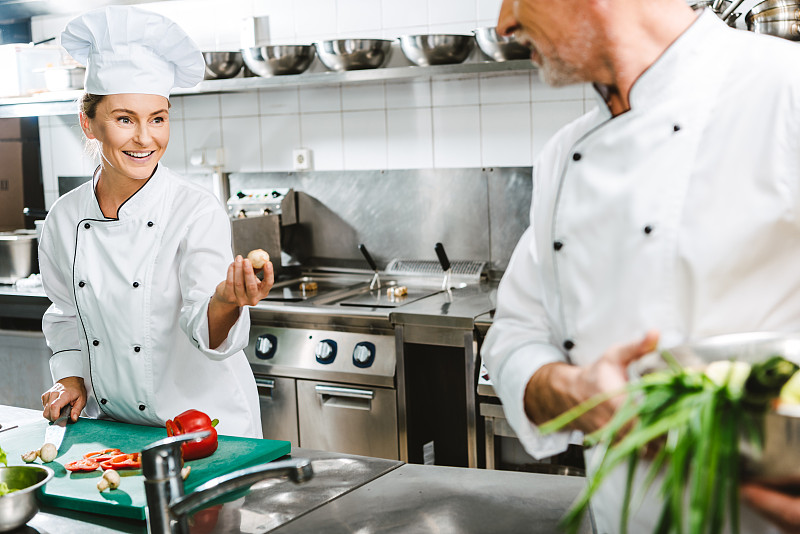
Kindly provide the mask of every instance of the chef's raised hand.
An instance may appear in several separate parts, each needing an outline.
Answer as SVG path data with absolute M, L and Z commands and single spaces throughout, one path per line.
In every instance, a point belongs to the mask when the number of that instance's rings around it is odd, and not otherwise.
M 274 282 L 274 270 L 271 262 L 267 262 L 263 268 L 264 272 L 263 280 L 259 279 L 250 261 L 242 256 L 237 256 L 228 268 L 226 280 L 218 285 L 215 296 L 220 302 L 239 307 L 247 305 L 252 306 L 267 296 Z
M 209 331 L 209 348 L 216 349 L 226 339 L 231 328 L 238 319 L 241 307 L 246 305 L 253 306 L 267 296 L 274 282 L 274 271 L 271 262 L 267 262 L 264 266 L 264 275 L 262 281 L 257 277 L 250 261 L 238 255 L 228 269 L 226 279 L 218 285 L 209 303 L 208 311 Z
M 527 386 L 525 396 L 525 409 L 528 416 L 534 423 L 541 424 L 598 394 L 609 393 L 622 390 L 628 382 L 627 366 L 631 363 L 656 349 L 659 335 L 657 331 L 650 331 L 640 341 L 613 347 L 606 351 L 603 356 L 588 366 L 577 366 L 560 362 L 548 364 L 539 369 L 531 378 Z M 620 395 L 592 409 L 575 421 L 573 427 L 586 433 L 599 429 L 608 422 L 624 401 L 624 396 Z
M 72 406 L 70 418 L 73 422 L 77 421 L 80 414 L 86 404 L 87 396 L 83 378 L 79 377 L 67 377 L 58 381 L 42 395 L 43 415 L 47 420 L 54 421 L 59 417 L 62 408 L 69 404 Z

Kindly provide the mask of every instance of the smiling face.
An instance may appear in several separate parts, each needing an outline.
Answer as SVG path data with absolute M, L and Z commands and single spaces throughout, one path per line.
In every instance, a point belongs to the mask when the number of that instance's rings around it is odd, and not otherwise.
M 169 103 L 167 98 L 158 95 L 138 94 L 116 94 L 104 96 L 95 109 L 94 118 L 82 113 L 80 117 L 81 126 L 87 138 L 98 141 L 102 158 L 102 175 L 109 180 L 147 180 L 152 174 L 156 165 L 163 155 L 167 147 L 169 139 Z
M 540 77 L 549 84 L 557 87 L 575 83 L 593 81 L 591 71 L 598 58 L 594 49 L 597 42 L 597 32 L 594 25 L 586 14 L 586 3 L 575 0 L 561 0 L 554 2 L 539 0 L 503 0 L 497 28 L 498 33 L 502 35 L 514 34 L 517 39 L 531 48 L 531 60 L 540 67 Z

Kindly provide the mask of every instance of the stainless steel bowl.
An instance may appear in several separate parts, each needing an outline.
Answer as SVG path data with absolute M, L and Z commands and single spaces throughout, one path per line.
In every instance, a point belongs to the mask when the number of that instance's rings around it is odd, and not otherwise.
M 405 35 L 400 37 L 400 47 L 405 56 L 413 63 L 419 66 L 424 66 L 461 63 L 468 57 L 473 48 L 475 40 L 472 35 L 437 34 L 423 34 L 419 35 Z
M 743 469 L 748 478 L 775 485 L 800 484 L 800 417 L 794 414 L 771 411 L 765 414 L 762 427 L 763 445 L 761 449 L 754 447 L 746 440 L 742 440 L 740 452 L 743 460 Z M 800 333 L 753 332 L 715 336 L 667 349 L 682 366 L 689 367 L 703 367 L 710 362 L 734 359 L 752 364 L 763 361 L 774 355 L 779 355 L 800 365 Z M 658 362 L 651 354 L 632 365 L 631 372 L 641 376 L 653 370 L 666 368 L 663 361 Z
M 498 35 L 494 26 L 478 28 L 474 31 L 475 39 L 481 51 L 495 61 L 499 62 L 523 59 L 529 59 L 531 52 L 530 48 L 517 41 L 513 36 L 502 36 Z
M 319 42 L 315 44 L 318 56 L 322 62 L 330 71 L 347 71 L 379 68 L 386 62 L 390 54 L 392 41 L 381 39 L 339 39 Z
M 54 473 L 51 468 L 40 465 L 16 466 L 0 467 L 0 482 L 5 482 L 9 488 L 17 490 L 0 497 L 0 532 L 9 532 L 27 523 L 39 511 L 36 496 L 37 491 L 41 488 L 53 477 Z
M 245 64 L 251 71 L 259 76 L 264 77 L 301 74 L 307 70 L 314 60 L 314 45 L 268 45 L 243 49 L 242 54 Z
M 243 65 L 243 61 L 241 52 L 204 52 L 203 55 L 205 62 L 205 74 L 204 79 L 208 80 L 217 79 L 225 79 L 235 77 L 241 70 Z

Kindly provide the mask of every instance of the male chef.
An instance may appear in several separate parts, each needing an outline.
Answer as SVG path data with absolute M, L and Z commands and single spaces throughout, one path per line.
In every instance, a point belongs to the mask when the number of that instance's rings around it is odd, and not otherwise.
M 542 437 L 536 426 L 599 393 L 617 390 L 627 382 L 628 364 L 656 348 L 716 334 L 757 331 L 796 331 L 800 322 L 800 104 L 800 67 L 800 48 L 796 43 L 730 28 L 710 10 L 695 12 L 682 0 L 504 0 L 497 32 L 515 35 L 531 47 L 531 58 L 545 81 L 554 86 L 590 82 L 597 99 L 597 107 L 559 131 L 544 148 L 534 166 L 531 224 L 520 240 L 499 288 L 496 314 L 482 354 L 508 418 L 527 451 L 538 459 L 566 450 L 570 433 Z M 605 481 L 592 505 L 599 532 L 618 533 L 625 469 Z M 655 494 L 630 518 L 629 532 L 652 532 L 661 504 Z M 623 400 L 619 397 L 586 414 L 574 427 L 587 433 L 605 424 Z M 749 509 L 742 517 L 743 532 L 768 532 Z

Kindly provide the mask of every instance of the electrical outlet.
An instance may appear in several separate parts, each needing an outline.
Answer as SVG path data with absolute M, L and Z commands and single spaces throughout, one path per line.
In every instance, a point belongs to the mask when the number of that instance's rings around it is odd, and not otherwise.
M 312 168 L 311 155 L 311 149 L 301 148 L 293 150 L 293 164 L 294 170 L 298 171 L 309 170 Z

